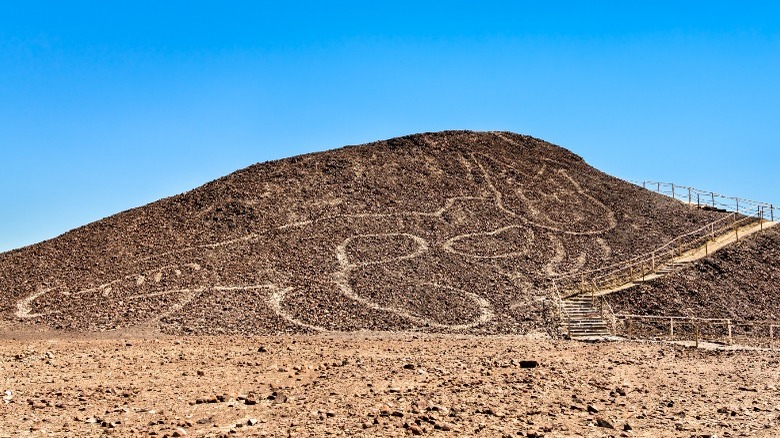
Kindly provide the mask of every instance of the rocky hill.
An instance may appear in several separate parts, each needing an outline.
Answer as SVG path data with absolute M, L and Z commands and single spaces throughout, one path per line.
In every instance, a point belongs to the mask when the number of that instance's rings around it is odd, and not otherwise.
M 595 268 L 645 251 L 716 218 L 721 213 L 698 210 L 599 172 L 567 150 L 535 138 L 504 132 L 455 131 L 415 135 L 254 165 L 182 194 L 109 217 L 45 242 L 0 255 L 0 313 L 4 320 L 71 330 L 106 330 L 132 326 L 157 328 L 167 333 L 216 333 L 263 334 L 328 330 L 417 330 L 441 332 L 520 333 L 542 327 L 542 304 L 548 277 Z

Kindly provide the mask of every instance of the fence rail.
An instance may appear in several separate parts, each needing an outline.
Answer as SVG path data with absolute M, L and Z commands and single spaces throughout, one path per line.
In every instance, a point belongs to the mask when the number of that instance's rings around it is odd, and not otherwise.
M 698 348 L 699 341 L 705 341 L 729 345 L 737 344 L 762 348 L 774 349 L 778 346 L 775 338 L 780 334 L 780 321 L 747 321 L 728 318 L 703 318 L 699 317 L 616 314 L 615 318 L 618 322 L 614 327 L 615 334 L 632 338 L 654 338 L 668 340 L 693 341 Z
M 743 198 L 728 196 L 713 192 L 682 185 L 672 183 L 652 181 L 629 181 L 634 184 L 657 193 L 663 194 L 679 201 L 692 205 L 696 205 L 702 208 L 709 208 L 723 210 L 730 212 L 735 212 L 747 216 L 758 216 L 765 220 L 774 221 L 776 206 L 772 204 Z

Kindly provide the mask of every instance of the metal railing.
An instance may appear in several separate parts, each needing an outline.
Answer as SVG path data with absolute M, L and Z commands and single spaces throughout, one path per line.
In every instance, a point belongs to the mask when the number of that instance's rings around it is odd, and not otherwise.
M 769 203 L 751 200 L 743 198 L 728 196 L 709 191 L 672 183 L 652 181 L 629 181 L 634 184 L 657 193 L 665 195 L 682 202 L 692 205 L 696 205 L 701 208 L 713 209 L 739 213 L 746 216 L 758 216 L 765 220 L 769 220 L 774 222 L 775 214 L 775 206 Z
M 703 248 L 709 253 L 709 243 L 719 237 L 734 232 L 738 241 L 740 229 L 760 218 L 731 213 L 713 222 L 675 238 L 649 252 L 644 253 L 622 261 L 596 269 L 557 276 L 550 279 L 557 288 L 563 291 L 564 298 L 577 294 L 612 289 L 631 282 L 644 279 L 651 274 L 692 250 Z
M 672 263 L 687 252 L 703 248 L 707 256 L 709 252 L 709 242 L 719 237 L 733 232 L 738 241 L 740 229 L 755 221 L 759 221 L 763 229 L 763 222 L 768 220 L 774 222 L 775 217 L 774 205 L 742 198 L 726 196 L 711 192 L 671 183 L 644 181 L 636 184 L 698 207 L 718 210 L 730 213 L 706 225 L 677 237 L 649 252 L 592 270 L 560 275 L 550 279 L 555 289 L 565 298 L 583 293 L 614 289 L 641 279 L 644 281 L 647 276 Z M 704 194 L 709 200 L 708 204 L 700 203 Z
M 616 334 L 632 339 L 651 339 L 679 341 L 692 341 L 697 348 L 700 341 L 728 345 L 738 344 L 752 347 L 775 349 L 777 345 L 775 339 L 776 335 L 780 333 L 780 321 L 748 321 L 729 318 L 707 318 L 683 316 L 665 316 L 651 315 L 617 314 L 616 319 L 620 322 L 616 326 Z

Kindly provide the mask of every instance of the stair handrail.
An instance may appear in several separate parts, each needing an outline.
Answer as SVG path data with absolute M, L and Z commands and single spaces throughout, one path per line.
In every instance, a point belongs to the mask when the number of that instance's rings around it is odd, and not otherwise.
M 701 235 L 683 243 L 682 237 L 693 237 L 695 233 L 689 233 L 673 240 L 654 251 L 645 255 L 628 260 L 626 265 L 592 279 L 603 284 L 609 279 L 616 280 L 625 278 L 627 282 L 638 280 L 646 275 L 654 273 L 657 268 L 675 260 L 691 250 L 698 249 L 714 238 L 723 236 L 735 231 L 738 236 L 739 229 L 756 219 L 752 217 L 743 217 L 715 230 L 708 234 Z M 618 275 L 622 272 L 628 272 L 628 275 Z M 678 243 L 677 249 L 671 244 Z M 632 270 L 636 265 L 637 271 Z
M 570 296 L 586 291 L 584 285 L 585 279 L 599 282 L 597 289 L 610 284 L 624 284 L 643 277 L 647 274 L 653 273 L 659 267 L 695 248 L 699 247 L 714 238 L 722 236 L 734 230 L 738 230 L 744 225 L 755 220 L 754 216 L 739 218 L 736 213 L 732 213 L 727 216 L 721 218 L 697 229 L 677 237 L 660 246 L 652 251 L 603 267 L 592 270 L 555 276 L 559 283 L 568 282 L 564 289 L 572 292 L 563 296 Z
M 555 276 L 555 278 L 559 280 L 578 277 L 604 271 L 608 271 L 634 261 L 638 261 L 644 259 L 656 253 L 686 237 L 712 228 L 716 225 L 722 222 L 725 222 L 733 217 L 733 213 L 730 215 L 722 217 L 699 228 L 674 238 L 661 246 L 649 252 L 632 257 L 628 259 L 613 263 L 613 264 L 590 270 L 568 273 Z

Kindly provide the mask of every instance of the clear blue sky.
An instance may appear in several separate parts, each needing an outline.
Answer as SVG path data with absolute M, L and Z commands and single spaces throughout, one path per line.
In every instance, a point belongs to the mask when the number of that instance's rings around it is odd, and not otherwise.
M 451 129 L 508 130 L 531 135 L 568 147 L 599 169 L 626 179 L 661 179 L 780 204 L 778 170 L 780 163 L 780 7 L 777 2 L 661 1 L 518 1 L 258 2 L 142 1 L 30 1 L 1 1 L 0 7 L 0 252 L 47 239 L 94 220 L 186 190 L 256 162 L 425 131 Z

